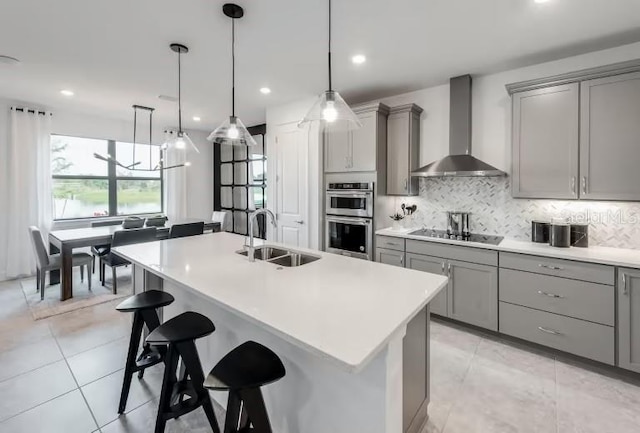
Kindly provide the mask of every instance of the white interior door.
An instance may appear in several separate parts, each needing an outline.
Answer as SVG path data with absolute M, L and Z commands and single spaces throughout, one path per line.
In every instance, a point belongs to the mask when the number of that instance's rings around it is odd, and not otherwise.
M 275 132 L 276 164 L 276 211 L 278 220 L 277 235 L 277 241 L 288 245 L 309 248 L 308 187 L 308 130 L 298 128 L 296 124 L 278 125 Z

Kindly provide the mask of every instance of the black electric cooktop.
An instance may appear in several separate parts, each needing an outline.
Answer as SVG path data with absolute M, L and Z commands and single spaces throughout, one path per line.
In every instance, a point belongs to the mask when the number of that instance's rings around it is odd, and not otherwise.
M 492 245 L 498 245 L 503 240 L 503 236 L 476 234 L 458 235 L 448 234 L 447 231 L 443 230 L 420 229 L 410 233 L 410 235 L 415 235 L 433 238 L 448 239 L 469 242 L 474 242 Z

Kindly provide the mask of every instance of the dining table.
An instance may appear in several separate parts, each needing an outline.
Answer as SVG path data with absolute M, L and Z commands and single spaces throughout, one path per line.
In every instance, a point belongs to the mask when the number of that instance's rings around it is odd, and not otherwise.
M 50 254 L 61 253 L 62 263 L 61 270 L 55 270 L 50 272 L 50 285 L 60 284 L 60 299 L 63 301 L 69 299 L 73 296 L 73 275 L 72 271 L 73 255 L 73 250 L 77 248 L 82 248 L 110 244 L 115 231 L 123 230 L 122 225 L 53 230 L 49 234 Z M 218 222 L 206 221 L 202 219 L 186 219 L 177 221 L 167 221 L 163 226 L 157 227 L 157 235 L 158 239 L 168 239 L 171 226 L 180 224 L 204 222 L 204 226 L 205 232 L 210 231 L 216 232 L 221 230 L 221 224 Z

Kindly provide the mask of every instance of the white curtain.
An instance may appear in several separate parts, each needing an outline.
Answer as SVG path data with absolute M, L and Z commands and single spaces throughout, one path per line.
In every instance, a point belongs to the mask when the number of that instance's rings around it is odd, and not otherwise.
M 170 221 L 178 221 L 187 218 L 187 185 L 186 172 L 189 167 L 180 167 L 167 170 L 164 173 L 164 197 L 165 213 Z M 174 165 L 183 164 L 185 161 L 185 152 L 180 150 L 169 148 L 165 153 L 165 158 L 164 165 L 168 167 Z M 171 131 L 166 134 L 174 134 L 175 132 Z
M 6 167 L 4 202 L 1 207 L 5 213 L 6 222 L 0 229 L 6 231 L 2 237 L 5 241 L 5 263 L 0 263 L 0 268 L 4 267 L 7 279 L 33 274 L 35 270 L 35 259 L 28 228 L 32 225 L 39 226 L 46 241 L 52 222 L 52 186 L 50 153 L 51 113 L 39 113 L 38 110 L 18 109 L 11 107 Z

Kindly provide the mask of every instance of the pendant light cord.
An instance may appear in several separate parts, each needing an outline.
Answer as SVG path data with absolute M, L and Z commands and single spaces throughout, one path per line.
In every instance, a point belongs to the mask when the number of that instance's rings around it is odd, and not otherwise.
M 232 18 L 232 116 L 235 117 L 235 18 Z
M 332 0 L 328 0 L 329 6 L 328 33 L 328 69 L 329 87 L 329 91 L 332 91 L 332 64 L 331 45 L 332 39 L 331 41 L 332 27 Z
M 181 104 L 181 55 L 182 49 L 178 49 L 178 66 L 179 90 L 178 94 L 179 110 L 179 125 L 178 132 L 182 134 L 182 126 L 181 119 L 182 121 Z

